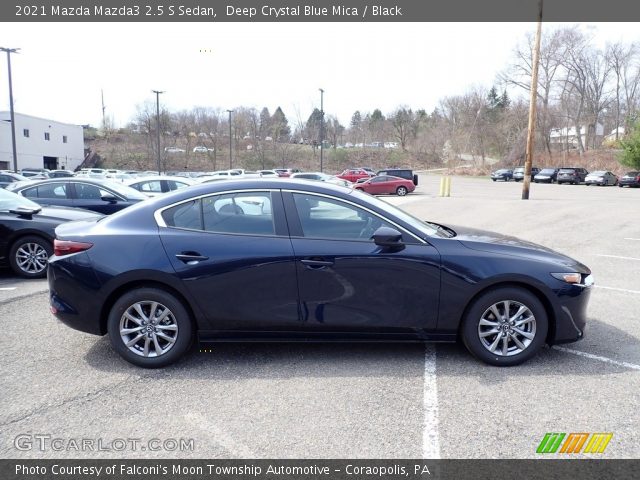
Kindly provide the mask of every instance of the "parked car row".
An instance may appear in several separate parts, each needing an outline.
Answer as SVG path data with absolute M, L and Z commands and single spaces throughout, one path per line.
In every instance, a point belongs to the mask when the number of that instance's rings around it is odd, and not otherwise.
M 579 167 L 549 168 L 540 169 L 536 167 L 532 167 L 531 172 L 531 180 L 536 183 L 578 184 L 607 186 L 612 185 L 636 187 L 640 186 L 640 172 L 636 171 L 627 172 L 623 177 L 619 178 L 616 175 L 609 171 L 600 170 L 589 173 L 586 169 Z M 514 170 L 508 169 L 499 169 L 491 173 L 490 177 L 494 182 L 499 180 L 506 181 L 514 180 L 521 181 L 524 179 L 524 167 L 518 167 Z

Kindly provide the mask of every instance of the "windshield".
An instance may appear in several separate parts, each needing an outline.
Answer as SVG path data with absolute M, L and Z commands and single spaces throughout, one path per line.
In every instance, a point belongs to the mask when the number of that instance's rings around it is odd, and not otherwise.
M 429 224 L 386 202 L 376 197 L 354 189 L 351 194 L 366 202 L 375 206 L 393 215 L 408 224 L 412 227 L 428 236 L 431 236 L 435 235 L 447 237 L 451 236 L 450 234 L 442 233 L 435 224 Z
M 559 173 L 573 173 L 576 171 L 573 169 L 560 169 Z
M 26 198 L 16 194 L 0 188 L 0 211 L 7 212 L 11 210 L 22 208 L 40 210 L 41 206 L 34 202 Z

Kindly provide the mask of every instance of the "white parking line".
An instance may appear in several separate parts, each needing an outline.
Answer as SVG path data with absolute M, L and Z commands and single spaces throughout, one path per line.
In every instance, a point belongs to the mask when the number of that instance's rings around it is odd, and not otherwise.
M 626 237 L 623 239 L 627 240 L 636 241 L 640 241 L 640 238 L 634 238 Z
M 598 285 L 594 285 L 595 288 L 602 289 L 617 291 L 623 292 L 625 293 L 640 294 L 640 291 L 636 290 L 632 290 L 619 288 L 602 286 Z
M 592 354 L 586 352 L 565 348 L 566 347 L 553 346 L 552 348 L 562 352 L 569 353 L 595 360 L 620 366 L 640 371 L 640 365 L 633 364 L 631 363 L 618 361 L 601 356 Z
M 640 258 L 630 257 L 613 255 L 599 254 L 595 254 L 595 256 L 611 258 L 622 259 L 629 260 L 640 261 Z
M 428 459 L 440 459 L 440 454 L 437 391 L 436 364 L 436 352 L 435 345 L 426 344 L 425 349 L 424 372 L 423 405 L 424 416 L 423 429 L 423 458 Z
M 16 287 L 0 287 L 0 291 L 12 291 L 16 289 Z

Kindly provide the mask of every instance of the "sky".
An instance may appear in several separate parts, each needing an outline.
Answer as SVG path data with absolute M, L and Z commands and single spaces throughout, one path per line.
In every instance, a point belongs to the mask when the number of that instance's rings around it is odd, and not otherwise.
M 155 102 L 154 90 L 165 91 L 159 98 L 163 107 L 176 111 L 201 106 L 232 109 L 238 106 L 275 109 L 280 105 L 291 124 L 306 120 L 314 109 L 320 106 L 320 87 L 324 90 L 324 111 L 348 125 L 354 111 L 368 112 L 378 107 L 385 115 L 402 106 L 432 111 L 443 97 L 462 94 L 474 87 L 490 88 L 496 81 L 496 75 L 510 63 L 515 48 L 536 25 L 529 23 L 307 23 L 0 23 L 0 47 L 21 48 L 20 54 L 12 56 L 14 103 L 17 112 L 74 124 L 101 125 L 101 89 L 104 93 L 106 112 L 118 126 L 124 126 L 135 117 L 136 107 L 146 102 Z M 618 41 L 640 41 L 640 23 L 581 24 L 599 46 Z M 6 58 L 0 57 L 0 110 L 9 110 Z

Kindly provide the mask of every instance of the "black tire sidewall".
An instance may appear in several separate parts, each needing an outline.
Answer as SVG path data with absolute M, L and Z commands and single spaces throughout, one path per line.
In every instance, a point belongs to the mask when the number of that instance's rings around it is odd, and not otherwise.
M 112 346 L 117 353 L 130 363 L 145 368 L 160 368 L 175 362 L 183 356 L 193 343 L 194 331 L 191 318 L 183 303 L 168 291 L 156 288 L 145 287 L 136 289 L 126 293 L 116 300 L 109 313 L 107 324 L 108 333 Z M 144 358 L 130 351 L 123 342 L 119 333 L 119 325 L 121 317 L 130 306 L 139 301 L 156 301 L 169 308 L 175 317 L 178 328 L 178 338 L 171 350 L 159 357 Z
M 461 326 L 461 335 L 464 343 L 468 350 L 477 358 L 488 364 L 498 366 L 512 366 L 520 364 L 535 356 L 540 349 L 545 343 L 548 330 L 548 315 L 541 301 L 532 293 L 522 288 L 514 287 L 502 287 L 486 291 L 473 301 L 466 313 Z M 482 344 L 478 335 L 478 324 L 483 313 L 492 305 L 503 300 L 512 300 L 520 302 L 529 308 L 536 318 L 536 334 L 531 344 L 520 354 L 505 357 L 490 353 Z
M 23 245 L 27 243 L 35 243 L 44 248 L 49 258 L 53 253 L 53 248 L 50 242 L 43 238 L 38 236 L 31 235 L 29 236 L 21 237 L 12 244 L 9 255 L 9 262 L 12 269 L 16 274 L 24 278 L 29 278 L 33 279 L 38 278 L 44 278 L 48 272 L 46 266 L 41 273 L 35 274 L 30 274 L 22 270 L 17 264 L 16 257 L 17 250 Z

